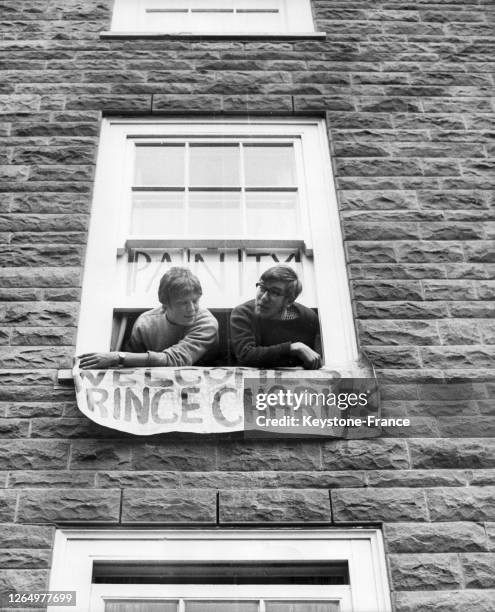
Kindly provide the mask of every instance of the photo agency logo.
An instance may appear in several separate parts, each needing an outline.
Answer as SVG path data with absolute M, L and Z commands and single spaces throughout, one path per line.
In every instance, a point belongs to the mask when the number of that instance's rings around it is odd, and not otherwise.
M 280 437 L 307 436 L 353 438 L 377 437 L 381 432 L 380 404 L 377 382 L 374 378 L 326 378 L 318 377 L 288 378 L 285 372 L 279 376 L 267 376 L 262 373 L 258 376 L 244 378 L 244 415 L 245 433 L 247 437 L 273 436 Z

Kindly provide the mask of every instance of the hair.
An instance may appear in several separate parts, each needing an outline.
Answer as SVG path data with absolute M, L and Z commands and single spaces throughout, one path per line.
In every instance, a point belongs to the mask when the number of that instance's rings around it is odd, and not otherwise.
M 268 269 L 261 275 L 260 280 L 264 282 L 271 281 L 281 281 L 287 284 L 286 295 L 293 301 L 295 301 L 302 291 L 302 284 L 298 277 L 296 272 L 288 265 L 281 264 L 272 267 Z
M 169 304 L 171 300 L 179 298 L 192 293 L 201 296 L 202 292 L 200 281 L 188 268 L 180 267 L 172 267 L 161 278 L 158 290 L 158 295 L 159 301 L 163 304 Z

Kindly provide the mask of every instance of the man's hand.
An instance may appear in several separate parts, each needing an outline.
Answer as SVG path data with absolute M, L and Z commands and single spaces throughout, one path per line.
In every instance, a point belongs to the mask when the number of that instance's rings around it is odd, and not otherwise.
M 107 352 L 105 353 L 90 353 L 79 356 L 80 361 L 79 364 L 81 369 L 105 369 L 117 367 L 119 362 L 119 357 L 117 352 Z
M 296 342 L 291 344 L 291 352 L 297 355 L 302 361 L 305 369 L 319 369 L 321 366 L 321 356 L 315 351 L 302 342 Z

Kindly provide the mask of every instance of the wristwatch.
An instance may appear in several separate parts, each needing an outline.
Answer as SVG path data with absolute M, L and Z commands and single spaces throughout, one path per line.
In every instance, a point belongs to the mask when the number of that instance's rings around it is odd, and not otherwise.
M 124 362 L 126 355 L 126 353 L 124 352 L 118 352 L 118 367 L 122 367 L 124 366 Z

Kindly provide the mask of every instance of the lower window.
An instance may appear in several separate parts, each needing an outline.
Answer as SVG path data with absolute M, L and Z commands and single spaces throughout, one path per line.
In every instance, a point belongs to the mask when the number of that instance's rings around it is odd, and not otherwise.
M 347 612 L 391 611 L 381 535 L 377 529 L 356 530 L 299 530 L 157 531 L 61 530 L 57 532 L 50 590 L 76 591 L 76 610 L 94 612 Z

